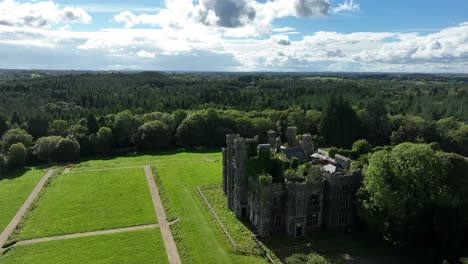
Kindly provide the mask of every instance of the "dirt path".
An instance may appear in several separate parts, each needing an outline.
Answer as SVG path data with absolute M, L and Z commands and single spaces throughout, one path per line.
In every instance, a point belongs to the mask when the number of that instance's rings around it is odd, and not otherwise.
M 20 221 L 39 193 L 42 189 L 49 178 L 53 175 L 54 171 L 55 170 L 48 170 L 47 172 L 42 178 L 33 190 L 32 192 L 13 218 L 5 229 L 0 235 L 0 252 L 1 254 L 1 249 L 7 240 L 8 238 L 16 228 Z
M 168 257 L 171 264 L 180 264 L 181 260 L 174 240 L 170 228 L 170 223 L 167 221 L 163 205 L 162 205 L 158 190 L 152 174 L 151 167 L 146 165 L 144 168 L 147 180 L 150 190 L 151 194 L 158 221 Z
M 91 236 L 104 235 L 118 233 L 133 231 L 143 230 L 155 228 L 159 227 L 159 225 L 157 224 L 153 224 L 149 225 L 146 225 L 130 227 L 97 231 L 72 234 L 57 236 L 40 238 L 28 240 L 21 241 L 15 244 L 15 246 L 31 244 L 39 243 L 44 242 L 60 240 L 64 240 Z

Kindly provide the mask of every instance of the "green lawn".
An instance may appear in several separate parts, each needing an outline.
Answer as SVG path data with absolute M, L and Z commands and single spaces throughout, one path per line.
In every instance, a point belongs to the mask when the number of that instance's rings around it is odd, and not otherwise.
M 221 158 L 218 153 L 207 152 L 207 153 L 180 152 L 171 154 L 163 153 L 155 155 L 143 155 L 120 157 L 115 157 L 91 160 L 82 162 L 78 164 L 71 168 L 72 171 L 83 170 L 87 170 L 107 168 L 118 167 L 127 167 L 148 165 L 169 164 L 178 163 L 199 162 L 203 162 L 209 160 L 213 160 L 217 158 Z
M 115 171 L 102 171 L 59 175 L 47 188 L 45 193 L 41 198 L 37 207 L 28 214 L 19 234 L 20 240 L 42 237 L 91 231 L 140 225 L 157 223 L 156 217 L 149 190 L 143 169 L 126 169 Z
M 46 242 L 35 244 L 20 246 L 11 250 L 5 255 L 0 257 L 0 264 L 22 264 L 26 263 L 43 264 L 81 264 L 85 263 L 90 264 L 152 264 L 161 264 L 168 263 L 167 257 L 159 228 L 154 229 L 122 233 L 81 238 L 67 240 Z
M 3 231 L 27 198 L 30 194 L 36 185 L 45 173 L 45 170 L 40 170 L 32 169 L 25 171 L 18 171 L 7 174 L 4 179 L 0 179 L 0 233 Z
M 173 233 L 183 262 L 188 263 L 267 263 L 263 258 L 250 256 L 244 256 L 236 254 L 234 250 L 225 237 L 204 206 L 199 195 L 195 187 L 210 184 L 220 184 L 222 180 L 221 155 L 217 153 L 218 162 L 211 162 L 191 164 L 181 164 L 170 166 L 156 166 L 157 181 L 160 189 L 164 205 L 167 211 L 167 217 L 172 218 L 176 216 L 180 218 L 180 222 L 172 227 Z

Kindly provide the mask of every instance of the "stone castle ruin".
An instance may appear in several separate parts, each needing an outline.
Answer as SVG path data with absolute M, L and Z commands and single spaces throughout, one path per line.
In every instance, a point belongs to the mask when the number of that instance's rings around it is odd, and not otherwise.
M 226 146 L 223 150 L 223 189 L 228 201 L 227 207 L 234 212 L 237 218 L 249 220 L 256 228 L 259 236 L 268 236 L 274 233 L 286 233 L 293 237 L 302 237 L 307 232 L 317 230 L 347 230 L 353 227 L 356 223 L 354 200 L 361 181 L 360 171 L 352 171 L 350 166 L 352 161 L 345 157 L 336 154 L 333 160 L 326 151 L 315 150 L 311 134 L 305 134 L 297 141 L 295 126 L 287 129 L 286 144 L 282 145 L 281 140 L 274 131 L 268 132 L 268 144 L 259 144 L 257 138 L 246 139 L 234 134 L 227 135 Z

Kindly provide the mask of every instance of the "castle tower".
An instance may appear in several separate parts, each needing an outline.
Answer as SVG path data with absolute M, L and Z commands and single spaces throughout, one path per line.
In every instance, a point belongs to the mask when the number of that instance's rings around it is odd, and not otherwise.
M 247 178 L 245 174 L 245 163 L 248 157 L 248 144 L 244 138 L 239 138 L 234 139 L 234 145 L 235 149 L 234 156 L 234 182 L 233 205 L 233 210 L 237 218 L 241 218 L 247 215 Z M 249 143 L 254 143 L 253 141 Z
M 235 154 L 235 141 L 237 137 L 238 139 L 240 135 L 230 134 L 226 136 L 226 141 L 227 147 L 223 151 L 223 189 L 228 199 L 228 208 L 233 210 L 234 206 L 234 171 L 235 171 L 233 162 Z
M 268 145 L 269 143 L 272 149 L 276 149 L 277 147 L 276 142 L 277 144 L 276 139 L 277 135 L 275 131 L 272 130 L 268 131 Z
M 307 133 L 302 136 L 301 145 L 301 147 L 306 154 L 308 158 L 314 153 L 314 145 L 311 134 Z
M 297 128 L 295 127 L 288 127 L 287 130 L 287 136 L 286 134 L 287 139 L 287 143 L 289 148 L 293 148 L 298 147 L 298 143 L 296 139 L 297 132 Z

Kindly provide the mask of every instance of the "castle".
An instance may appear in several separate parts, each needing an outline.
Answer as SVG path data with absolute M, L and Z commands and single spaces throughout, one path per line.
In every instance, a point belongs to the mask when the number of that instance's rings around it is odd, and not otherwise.
M 292 127 L 287 129 L 286 137 L 287 141 L 284 147 L 274 131 L 268 132 L 268 144 L 259 144 L 257 138 L 246 139 L 234 134 L 227 135 L 227 147 L 222 149 L 223 157 L 223 190 L 227 197 L 228 202 L 227 207 L 234 212 L 237 218 L 248 220 L 256 227 L 258 235 L 265 236 L 275 233 L 286 233 L 293 237 L 302 237 L 307 232 L 317 230 L 347 230 L 356 225 L 356 211 L 354 207 L 355 196 L 361 181 L 360 171 L 351 171 L 351 160 L 338 154 L 333 159 L 328 157 L 328 153 L 320 150 L 316 151 L 310 134 L 306 134 L 298 141 L 296 137 L 296 128 Z M 299 162 L 304 170 L 313 172 L 302 174 L 297 169 L 285 171 L 286 167 L 295 168 Z

